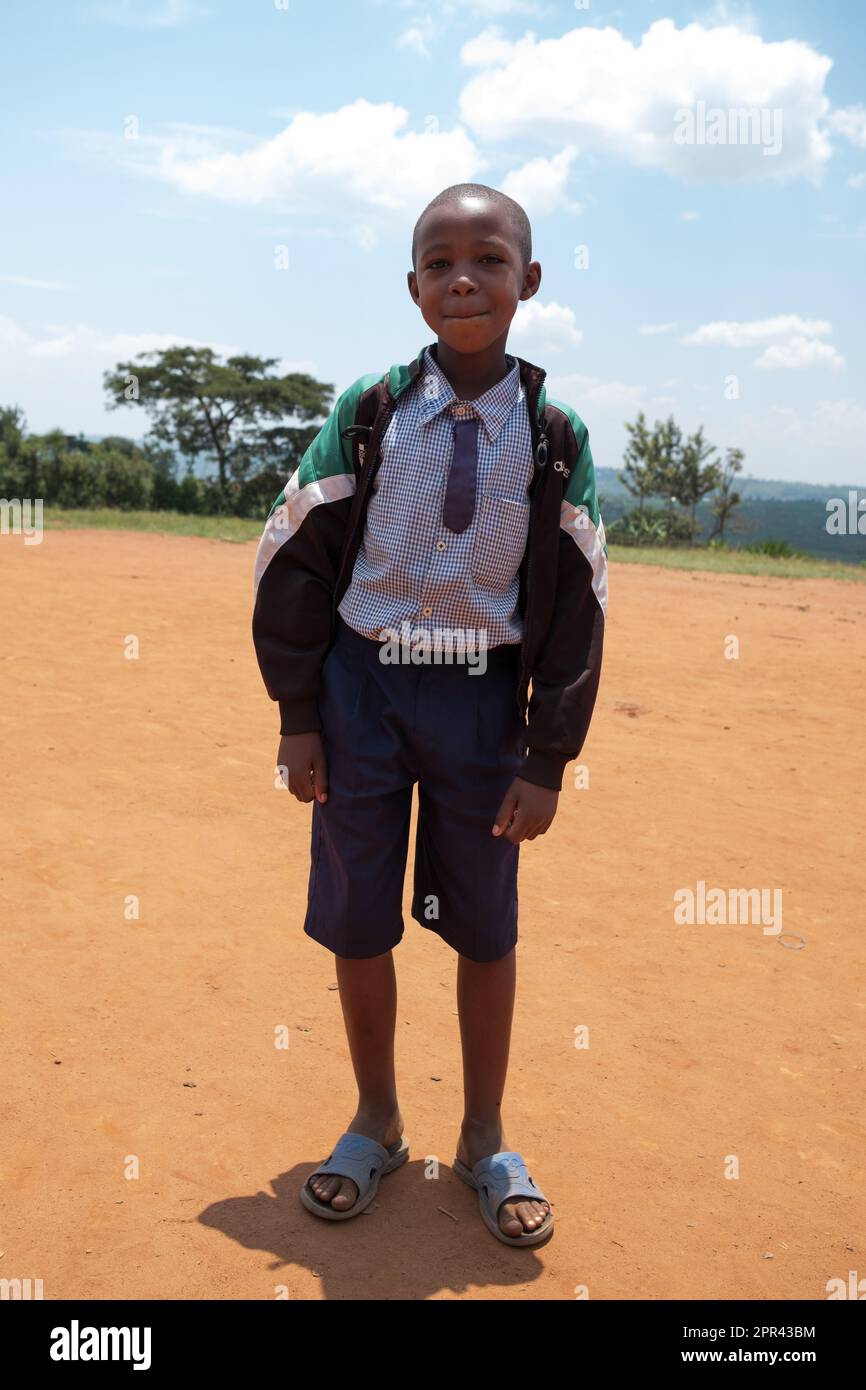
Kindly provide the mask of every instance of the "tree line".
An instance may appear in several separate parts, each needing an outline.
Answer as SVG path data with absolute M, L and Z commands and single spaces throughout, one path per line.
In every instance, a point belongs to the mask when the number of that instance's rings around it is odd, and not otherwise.
M 112 508 L 263 517 L 297 466 L 333 402 L 334 387 L 303 373 L 278 373 L 278 359 L 236 354 L 222 362 L 211 349 L 176 346 L 140 354 L 103 374 L 108 409 L 133 406 L 143 411 L 149 427 L 141 444 L 117 434 L 94 441 L 56 429 L 41 435 L 27 433 L 25 416 L 18 406 L 0 408 L 0 497 L 39 498 L 59 508 Z M 741 499 L 734 485 L 743 464 L 743 451 L 728 448 L 724 462 L 712 459 L 717 450 L 705 441 L 702 428 L 686 439 L 671 416 L 650 428 L 642 411 L 634 423 L 625 423 L 629 438 L 619 479 L 639 505 L 607 528 L 611 539 L 634 544 L 696 543 L 698 503 L 711 494 L 713 523 L 710 539 L 721 538 L 731 512 Z M 647 505 L 660 498 L 662 506 Z

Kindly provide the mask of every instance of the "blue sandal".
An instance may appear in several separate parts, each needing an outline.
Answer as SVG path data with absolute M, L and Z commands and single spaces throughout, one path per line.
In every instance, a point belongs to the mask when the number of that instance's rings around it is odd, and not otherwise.
M 357 1133 L 347 1132 L 340 1136 L 331 1154 L 307 1179 L 298 1194 L 306 1208 L 318 1216 L 330 1220 L 344 1220 L 354 1217 L 366 1208 L 375 1198 L 381 1176 L 392 1171 L 406 1162 L 409 1156 L 409 1145 L 404 1135 L 387 1149 L 373 1139 Z M 308 1185 L 311 1180 L 320 1175 L 338 1176 L 351 1179 L 358 1187 L 358 1196 L 354 1205 L 344 1210 L 336 1210 L 330 1204 L 319 1201 Z
M 549 1203 L 541 1190 L 530 1176 L 525 1162 L 518 1152 L 504 1151 L 479 1160 L 471 1170 L 456 1157 L 453 1164 L 454 1170 L 463 1181 L 478 1191 L 481 1216 L 489 1230 L 502 1242 L 514 1246 L 527 1246 L 534 1245 L 547 1238 L 554 1224 L 552 1210 L 548 1210 L 540 1226 L 533 1231 L 526 1231 L 520 1236 L 510 1237 L 501 1230 L 498 1220 L 499 1209 L 504 1201 L 519 1198 Z

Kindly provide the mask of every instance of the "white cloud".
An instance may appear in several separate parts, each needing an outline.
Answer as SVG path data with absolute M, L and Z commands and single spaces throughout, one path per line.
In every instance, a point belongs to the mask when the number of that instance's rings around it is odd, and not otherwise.
M 668 333 L 674 330 L 677 326 L 676 322 L 652 324 L 641 325 L 638 332 L 642 335 L 655 335 Z
M 546 215 L 555 211 L 565 211 L 575 215 L 581 215 L 584 206 L 579 202 L 567 199 L 566 188 L 570 167 L 577 155 L 576 147 L 567 147 L 549 160 L 538 156 L 519 168 L 508 173 L 498 186 L 502 191 L 522 205 L 530 218 Z
M 866 172 L 862 172 L 851 176 L 847 179 L 847 186 L 858 190 L 866 187 Z
M 182 190 L 244 205 L 291 199 L 292 204 L 329 208 L 345 216 L 346 209 L 414 210 L 448 184 L 472 180 L 482 163 L 465 130 L 415 132 L 407 129 L 409 111 L 390 102 L 374 103 L 360 98 L 334 111 L 321 114 L 299 112 L 281 133 L 244 151 L 189 155 L 184 139 L 169 137 L 161 141 L 156 166 L 159 175 Z
M 540 303 L 536 297 L 520 303 L 512 323 L 510 335 L 521 349 L 519 355 L 530 357 L 581 345 L 584 335 L 576 325 L 574 311 L 569 307 L 554 302 Z
M 844 108 L 838 108 L 832 111 L 829 117 L 829 123 L 832 129 L 860 148 L 866 148 L 866 108 L 862 105 L 855 105 Z
M 830 366 L 836 370 L 845 367 L 845 359 L 831 344 L 797 334 L 784 342 L 768 346 L 753 364 L 760 369 L 798 369 L 815 366 Z
M 683 179 L 733 181 L 751 178 L 817 177 L 831 153 L 830 141 L 821 124 L 831 106 L 823 90 L 832 61 L 802 41 L 767 42 L 735 22 L 709 27 L 694 22 L 679 30 L 672 19 L 659 19 L 635 45 L 615 28 L 578 27 L 557 38 L 538 40 L 532 31 L 512 43 L 491 27 L 464 45 L 460 55 L 465 65 L 479 69 L 461 92 L 461 116 L 479 137 L 494 140 L 524 139 L 559 144 L 576 143 L 590 152 L 612 154 L 641 167 L 659 168 Z M 782 138 L 778 153 L 767 158 L 766 143 L 676 143 L 677 112 L 696 108 L 698 101 L 729 114 L 760 107 L 767 115 L 782 111 Z
M 460 59 L 464 66 L 486 68 L 499 63 L 506 64 L 510 62 L 516 46 L 514 42 L 506 38 L 500 26 L 492 25 L 473 38 L 467 41 L 460 50 Z
M 680 342 L 691 345 L 719 345 L 733 348 L 751 346 L 797 335 L 816 337 L 826 336 L 832 333 L 832 325 L 826 321 L 804 319 L 794 313 L 763 320 L 739 322 L 735 321 L 716 321 L 701 326 L 693 332 L 683 337 Z
M 756 321 L 718 321 L 706 324 L 680 339 L 686 345 L 717 346 L 736 349 L 767 344 L 764 351 L 755 359 L 753 365 L 764 370 L 788 370 L 819 366 L 830 366 L 837 370 L 845 366 L 845 359 L 831 344 L 819 341 L 833 332 L 829 321 L 804 319 L 794 313 Z
M 433 37 L 435 28 L 431 15 L 425 15 L 408 26 L 398 37 L 396 41 L 397 47 L 413 50 L 423 57 L 431 57 L 429 44 Z
M 692 222 L 700 220 L 701 216 L 700 212 L 693 210 L 688 210 L 680 212 L 679 220 L 686 222 Z

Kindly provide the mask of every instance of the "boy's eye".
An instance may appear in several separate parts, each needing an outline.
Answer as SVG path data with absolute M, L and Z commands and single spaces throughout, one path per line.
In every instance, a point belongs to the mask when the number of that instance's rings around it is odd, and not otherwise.
M 445 259 L 438 259 L 427 264 L 427 270 L 433 270 L 449 264 Z M 487 253 L 480 258 L 482 261 L 487 260 L 502 262 L 502 258 L 494 253 Z

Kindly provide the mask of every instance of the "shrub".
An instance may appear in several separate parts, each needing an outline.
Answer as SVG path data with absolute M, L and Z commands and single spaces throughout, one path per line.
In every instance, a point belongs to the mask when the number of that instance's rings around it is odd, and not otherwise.
M 202 490 L 203 486 L 202 481 L 191 473 L 187 473 L 181 481 L 177 484 L 176 501 L 177 510 L 186 514 L 200 514 L 204 511 Z
M 151 507 L 154 490 L 154 470 L 148 459 L 138 451 L 127 454 L 115 449 L 97 451 L 96 457 L 102 468 L 104 482 L 103 505 L 124 510 L 145 510 Z
M 95 508 L 104 505 L 106 484 L 104 466 L 92 453 L 75 450 L 60 452 L 50 446 L 41 451 L 37 467 L 37 493 L 47 504 L 63 508 Z
M 786 540 L 782 539 L 769 537 L 746 545 L 741 548 L 748 553 L 767 556 L 774 558 L 809 558 L 808 553 L 794 548 Z
M 689 525 L 687 520 L 681 516 L 659 508 L 645 508 L 643 512 L 631 511 L 613 521 L 606 529 L 609 540 L 617 544 L 636 546 L 668 546 L 681 544 L 689 540 Z

